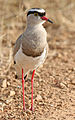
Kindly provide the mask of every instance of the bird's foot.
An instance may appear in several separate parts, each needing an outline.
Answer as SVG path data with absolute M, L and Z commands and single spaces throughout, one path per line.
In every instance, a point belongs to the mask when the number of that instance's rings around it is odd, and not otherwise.
M 27 108 L 23 107 L 23 111 L 26 111 L 26 109 Z
M 34 111 L 34 107 L 31 107 L 30 109 L 33 113 Z

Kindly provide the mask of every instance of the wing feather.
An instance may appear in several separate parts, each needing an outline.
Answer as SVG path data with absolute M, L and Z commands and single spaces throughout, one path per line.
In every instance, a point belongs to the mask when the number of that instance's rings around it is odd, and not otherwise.
M 14 57 L 16 53 L 17 53 L 20 48 L 21 43 L 22 39 L 22 33 L 16 41 L 13 51 L 13 57 Z

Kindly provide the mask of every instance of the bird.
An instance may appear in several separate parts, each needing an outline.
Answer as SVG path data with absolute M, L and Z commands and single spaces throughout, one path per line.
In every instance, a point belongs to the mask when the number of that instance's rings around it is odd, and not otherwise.
M 25 104 L 24 91 L 24 82 L 26 78 L 28 73 L 31 71 L 33 71 L 31 79 L 31 111 L 34 111 L 33 102 L 33 80 L 36 69 L 42 64 L 43 64 L 47 56 L 48 51 L 47 34 L 47 33 L 44 27 L 43 28 L 43 23 L 45 23 L 47 21 L 51 23 L 53 23 L 53 21 L 52 21 L 45 16 L 46 15 L 46 11 L 42 8 L 32 8 L 28 10 L 27 15 L 26 28 L 24 32 L 20 35 L 16 41 L 15 45 L 14 46 L 13 54 L 14 60 L 14 64 L 16 71 L 16 78 L 22 78 L 23 97 L 23 107 L 24 111 L 26 108 Z

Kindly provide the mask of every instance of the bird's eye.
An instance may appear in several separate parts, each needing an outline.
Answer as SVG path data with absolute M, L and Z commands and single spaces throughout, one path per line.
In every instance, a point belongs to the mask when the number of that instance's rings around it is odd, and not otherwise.
M 38 16 L 38 13 L 34 13 L 34 16 Z

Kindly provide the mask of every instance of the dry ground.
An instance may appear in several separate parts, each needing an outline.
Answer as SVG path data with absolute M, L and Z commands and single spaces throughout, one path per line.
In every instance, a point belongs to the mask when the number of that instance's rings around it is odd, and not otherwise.
M 43 0 L 43 2 L 39 0 L 35 1 L 36 0 L 30 1 L 32 0 L 21 0 L 17 1 L 17 0 L 13 1 L 5 0 L 0 0 L 0 120 L 75 120 L 75 29 L 75 18 L 74 14 L 75 8 L 75 0 L 63 0 L 51 0 Z M 36 72 L 34 80 L 34 106 L 35 112 L 33 113 L 29 110 L 31 102 L 31 80 L 30 82 L 31 73 L 25 83 L 25 96 L 26 108 L 27 108 L 26 112 L 23 112 L 22 105 L 22 85 L 21 80 L 16 80 L 15 77 L 15 71 L 13 63 L 12 54 L 12 50 L 16 40 L 19 35 L 25 30 L 26 22 L 26 15 L 25 10 L 32 7 L 42 7 L 47 10 L 47 15 L 50 19 L 51 17 L 54 22 L 54 25 L 50 25 L 49 23 L 44 24 L 44 28 L 45 27 L 48 34 L 49 53 L 47 58 L 43 66 L 40 67 Z

